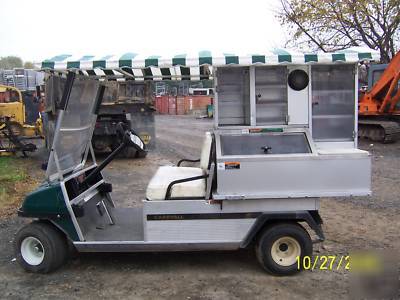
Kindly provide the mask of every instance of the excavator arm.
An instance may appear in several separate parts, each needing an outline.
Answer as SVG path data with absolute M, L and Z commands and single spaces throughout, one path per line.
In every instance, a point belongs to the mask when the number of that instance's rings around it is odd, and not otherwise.
M 400 90 L 398 86 L 400 78 L 400 51 L 393 58 L 377 82 L 373 86 L 370 91 L 365 92 L 360 99 L 360 114 L 365 115 L 375 115 L 392 114 L 396 112 L 396 105 L 400 100 Z
M 398 52 L 387 66 L 380 77 L 369 90 L 360 94 L 359 103 L 358 136 L 366 138 L 373 141 L 388 143 L 393 142 L 400 139 L 400 111 L 397 106 L 400 101 L 400 90 L 399 86 L 400 74 L 400 52 Z

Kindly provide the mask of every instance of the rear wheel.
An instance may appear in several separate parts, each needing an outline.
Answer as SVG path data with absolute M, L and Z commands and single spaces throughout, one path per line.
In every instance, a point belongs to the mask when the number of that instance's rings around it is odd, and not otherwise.
M 14 246 L 15 255 L 18 262 L 26 271 L 38 273 L 48 273 L 60 267 L 65 262 L 67 255 L 68 247 L 66 239 L 59 231 L 50 224 L 36 221 L 29 224 L 20 229 L 15 237 Z
M 256 252 L 258 260 L 262 267 L 268 272 L 275 275 L 290 275 L 302 271 L 298 266 L 298 259 L 303 262 L 303 257 L 312 255 L 312 242 L 310 237 L 306 230 L 303 227 L 296 223 L 281 223 L 267 227 L 259 236 L 256 246 Z

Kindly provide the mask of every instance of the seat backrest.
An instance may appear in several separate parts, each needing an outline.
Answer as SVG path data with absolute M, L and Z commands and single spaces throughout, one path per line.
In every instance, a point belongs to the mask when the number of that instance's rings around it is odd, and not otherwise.
M 210 155 L 211 151 L 212 141 L 212 136 L 210 132 L 206 132 L 201 152 L 200 163 L 200 168 L 204 170 L 207 170 L 209 166 Z

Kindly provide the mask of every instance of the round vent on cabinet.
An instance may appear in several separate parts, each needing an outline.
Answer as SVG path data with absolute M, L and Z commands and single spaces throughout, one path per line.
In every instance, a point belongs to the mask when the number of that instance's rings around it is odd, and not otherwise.
M 297 69 L 290 72 L 288 78 L 288 85 L 294 90 L 298 91 L 302 90 L 308 86 L 309 81 L 309 77 L 307 73 L 303 70 L 302 70 Z

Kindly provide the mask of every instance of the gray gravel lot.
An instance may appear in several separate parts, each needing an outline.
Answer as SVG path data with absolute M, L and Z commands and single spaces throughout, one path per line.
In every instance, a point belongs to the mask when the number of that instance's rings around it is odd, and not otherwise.
M 17 299 L 52 299 L 99 298 L 160 299 L 264 299 L 268 298 L 293 299 L 330 299 L 349 298 L 350 288 L 348 271 L 340 270 L 327 271 L 321 270 L 304 272 L 294 277 L 275 277 L 268 275 L 259 267 L 252 249 L 233 252 L 104 254 L 86 254 L 69 261 L 64 267 L 52 274 L 40 275 L 25 273 L 13 260 L 12 241 L 15 233 L 26 220 L 13 216 L 5 219 L 0 219 L 0 298 Z M 400 203 L 398 197 L 400 190 L 400 143 L 386 145 L 378 144 L 371 146 L 368 142 L 362 141 L 360 147 L 371 151 L 373 155 L 373 196 L 348 199 L 323 199 L 320 212 L 325 221 L 324 228 L 327 239 L 323 246 L 315 246 L 315 253 L 321 255 L 345 255 L 355 250 L 370 249 L 391 249 L 398 253 L 400 249 Z M 147 183 L 159 165 L 176 163 L 182 157 L 195 158 L 199 156 L 204 131 L 213 127 L 212 121 L 207 119 L 198 119 L 188 116 L 157 116 L 157 150 L 149 154 L 147 158 L 135 160 L 120 159 L 113 161 L 104 173 L 106 178 L 113 183 L 115 203 L 122 206 L 138 206 L 144 195 Z M 33 172 L 39 174 L 40 160 L 36 155 L 26 161 L 34 167 Z

